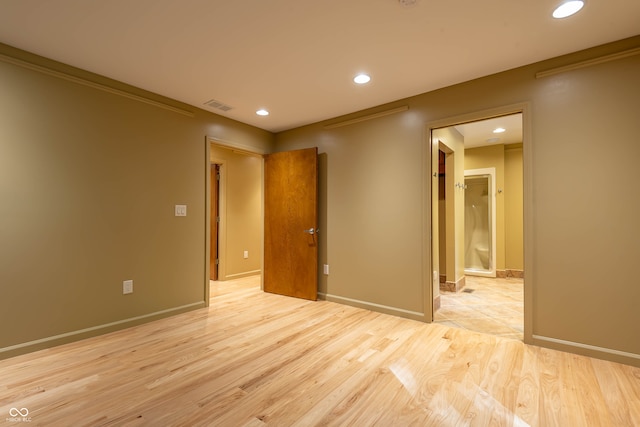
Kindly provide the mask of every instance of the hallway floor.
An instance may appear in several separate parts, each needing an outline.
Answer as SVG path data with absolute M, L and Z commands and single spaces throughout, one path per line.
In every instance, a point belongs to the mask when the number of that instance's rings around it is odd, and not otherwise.
M 440 324 L 523 341 L 523 308 L 524 304 L 523 279 L 509 278 L 493 278 L 466 276 L 466 287 L 458 293 L 453 292 L 441 291 L 441 308 L 434 313 L 434 322 Z

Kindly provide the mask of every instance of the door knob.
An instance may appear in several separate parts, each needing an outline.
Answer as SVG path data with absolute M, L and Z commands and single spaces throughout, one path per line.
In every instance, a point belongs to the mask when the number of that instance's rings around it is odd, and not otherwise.
M 319 231 L 318 229 L 314 229 L 312 226 L 312 228 L 303 230 L 303 232 L 307 233 L 311 235 L 313 235 Z

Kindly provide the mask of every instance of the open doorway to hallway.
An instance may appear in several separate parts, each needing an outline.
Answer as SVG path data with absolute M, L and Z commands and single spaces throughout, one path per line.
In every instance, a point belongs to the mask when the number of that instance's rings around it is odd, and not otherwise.
M 439 295 L 434 294 L 434 321 L 476 331 L 523 340 L 524 324 L 523 160 L 523 123 L 522 112 L 449 126 L 432 130 L 433 158 L 438 161 L 438 184 L 434 181 L 432 198 L 433 240 L 432 244 L 434 276 L 440 278 Z
M 441 291 L 441 308 L 434 313 L 434 322 L 450 326 L 519 340 L 523 341 L 524 303 L 524 280 L 520 278 L 494 278 L 474 276 L 466 276 L 466 287 L 459 292 Z
M 211 280 L 223 281 L 260 274 L 262 266 L 262 161 L 261 155 L 211 143 L 210 150 L 211 177 L 210 230 L 209 236 L 210 246 Z

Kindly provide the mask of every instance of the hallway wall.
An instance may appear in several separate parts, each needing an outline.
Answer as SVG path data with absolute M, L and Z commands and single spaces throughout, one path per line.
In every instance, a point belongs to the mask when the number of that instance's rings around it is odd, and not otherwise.
M 496 264 L 498 270 L 524 270 L 523 239 L 523 188 L 522 173 L 523 169 L 522 158 L 522 144 L 517 144 L 506 145 L 500 144 L 469 149 L 465 150 L 465 169 L 474 169 L 496 167 L 496 188 L 499 192 L 496 196 L 496 252 L 497 257 Z
M 523 190 L 524 186 L 523 179 L 523 149 L 522 144 L 513 144 L 505 146 L 504 150 L 505 176 L 504 193 L 505 191 L 505 269 L 514 270 L 524 270 L 524 199 Z
M 447 172 L 445 178 L 446 193 L 445 206 L 445 236 L 436 235 L 436 229 L 433 229 L 432 242 L 441 242 L 443 238 L 445 242 L 445 271 L 439 271 L 439 275 L 446 274 L 446 281 L 454 285 L 458 284 L 465 277 L 464 264 L 464 190 L 455 184 L 464 184 L 465 159 L 464 136 L 453 127 L 447 127 L 433 130 L 432 137 L 434 148 L 432 155 L 435 160 L 437 149 L 435 144 L 444 145 L 454 152 L 447 154 Z M 432 256 L 434 264 L 438 265 L 439 254 Z M 432 220 L 434 224 L 439 223 L 439 219 L 435 219 L 435 212 Z M 432 196 L 432 203 L 439 203 L 436 198 Z M 439 249 L 441 244 L 431 246 Z M 436 162 L 432 162 L 432 168 L 435 168 Z M 461 288 L 464 283 L 460 283 Z
M 258 156 L 239 153 L 233 150 L 212 145 L 210 156 L 213 163 L 223 163 L 221 187 L 221 195 L 224 199 L 221 203 L 221 226 L 225 231 L 220 237 L 219 242 L 221 259 L 220 280 L 227 280 L 261 273 L 262 250 L 262 158 Z M 249 257 L 244 259 L 244 251 L 248 251 Z

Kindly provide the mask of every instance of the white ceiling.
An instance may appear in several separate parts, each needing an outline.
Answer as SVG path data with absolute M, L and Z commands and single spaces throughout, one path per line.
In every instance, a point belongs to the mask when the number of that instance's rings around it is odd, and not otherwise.
M 640 0 L 588 0 L 583 10 L 573 17 L 554 21 L 550 13 L 561 0 L 422 0 L 407 8 L 395 0 L 17 0 L 1 0 L 0 5 L 0 42 L 13 46 L 149 90 L 273 132 L 290 129 L 574 51 L 640 34 Z M 202 104 L 213 98 L 234 108 L 225 114 Z M 351 78 L 360 71 L 371 73 L 371 83 L 356 87 Z M 264 118 L 254 113 L 264 107 L 272 113 Z
M 518 114 L 508 115 L 454 126 L 456 130 L 463 135 L 465 149 L 470 148 L 492 145 L 522 143 L 523 141 L 523 129 L 522 114 Z M 505 132 L 499 133 L 493 133 L 496 128 L 503 128 Z

